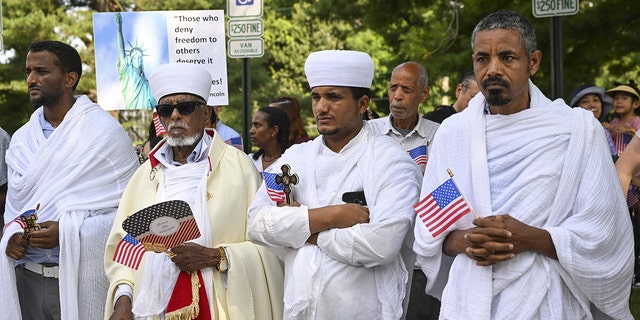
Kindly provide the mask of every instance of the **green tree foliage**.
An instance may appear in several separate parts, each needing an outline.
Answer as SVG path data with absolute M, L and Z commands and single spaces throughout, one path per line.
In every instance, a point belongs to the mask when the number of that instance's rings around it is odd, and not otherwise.
M 25 78 L 25 61 L 28 46 L 34 41 L 50 39 L 63 41 L 74 45 L 80 52 L 85 64 L 85 71 L 76 93 L 90 93 L 95 87 L 95 77 L 93 63 L 91 15 L 89 11 L 77 8 L 69 9 L 55 1 L 48 0 L 42 1 L 5 0 L 2 2 L 4 51 L 7 62 L 0 65 L 0 75 L 3 80 L 0 84 L 0 125 L 11 134 L 28 120 L 33 108 L 28 101 L 27 88 Z
M 374 58 L 376 69 L 373 90 L 374 108 L 383 115 L 387 113 L 387 89 L 390 73 L 395 65 L 410 60 L 424 64 L 428 68 L 431 97 L 420 109 L 425 112 L 449 99 L 453 100 L 456 81 L 467 70 L 472 69 L 470 39 L 474 25 L 486 14 L 502 8 L 515 10 L 530 19 L 537 31 L 539 48 L 543 51 L 543 64 L 533 80 L 549 96 L 551 91 L 551 18 L 536 18 L 532 16 L 531 0 L 435 0 L 431 1 L 415 0 L 396 1 L 376 0 L 343 1 L 339 0 L 264 0 L 264 34 L 265 52 L 263 57 L 249 59 L 250 77 L 251 113 L 277 96 L 294 95 L 301 101 L 302 114 L 309 126 L 313 127 L 308 86 L 304 73 L 304 61 L 310 52 L 325 49 L 345 49 L 366 51 Z M 33 41 L 41 39 L 56 39 L 76 44 L 87 67 L 78 92 L 93 94 L 95 86 L 91 17 L 91 12 L 122 10 L 226 10 L 226 0 L 41 0 L 37 1 L 3 0 L 5 49 L 15 52 L 14 58 L 0 66 L 3 81 L 0 85 L 0 124 L 11 132 L 25 122 L 32 109 L 27 100 L 23 68 L 27 45 Z M 568 99 L 572 88 L 588 81 L 609 88 L 614 80 L 640 79 L 638 75 L 640 58 L 638 51 L 640 19 L 632 0 L 581 0 L 579 14 L 561 17 L 562 31 L 564 86 L 563 96 Z M 225 122 L 241 132 L 244 123 L 243 100 L 243 59 L 227 59 L 230 102 L 221 115 Z M 615 18 L 606 12 L 613 8 L 616 13 Z

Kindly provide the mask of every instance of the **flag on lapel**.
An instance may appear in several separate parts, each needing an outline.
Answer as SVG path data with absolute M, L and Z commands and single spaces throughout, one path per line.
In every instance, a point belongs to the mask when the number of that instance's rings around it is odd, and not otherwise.
M 263 175 L 267 192 L 272 201 L 276 202 L 285 202 L 284 184 L 277 184 L 276 179 L 277 174 L 273 173 L 263 172 Z
M 114 254 L 113 261 L 124 265 L 137 271 L 143 256 L 146 251 L 144 246 L 134 237 L 130 234 L 127 234 L 118 244 Z
M 240 150 L 243 150 L 242 139 L 241 137 L 233 137 L 228 139 L 224 142 L 227 144 L 235 147 Z
M 469 206 L 451 178 L 447 180 L 424 198 L 414 205 L 414 209 L 426 227 L 434 238 L 444 232 L 454 223 L 463 216 L 471 211 Z
M 422 145 L 408 151 L 409 154 L 414 161 L 417 165 L 426 165 L 427 163 L 427 147 L 426 145 Z

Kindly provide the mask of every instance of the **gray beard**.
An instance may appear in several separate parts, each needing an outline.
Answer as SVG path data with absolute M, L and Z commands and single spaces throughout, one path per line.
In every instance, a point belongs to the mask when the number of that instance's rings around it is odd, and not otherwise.
M 195 135 L 187 137 L 170 137 L 172 136 L 167 137 L 167 144 L 172 147 L 179 147 L 192 146 L 198 143 L 201 137 L 202 137 L 202 133 L 196 133 Z

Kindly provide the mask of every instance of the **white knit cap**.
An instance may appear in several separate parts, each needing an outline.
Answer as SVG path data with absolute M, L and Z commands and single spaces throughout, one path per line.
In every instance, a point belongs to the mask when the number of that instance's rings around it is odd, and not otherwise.
M 305 73 L 310 86 L 312 88 L 320 86 L 336 86 L 366 88 L 371 88 L 374 72 L 374 63 L 371 57 L 366 53 L 357 51 L 335 50 L 312 52 L 308 57 L 305 64 Z
M 167 95 L 185 93 L 192 94 L 201 97 L 204 101 L 208 100 L 212 84 L 212 78 L 209 72 L 204 67 L 193 64 L 177 63 L 169 63 L 156 68 L 149 78 L 149 83 L 155 99 L 158 101 L 163 97 Z

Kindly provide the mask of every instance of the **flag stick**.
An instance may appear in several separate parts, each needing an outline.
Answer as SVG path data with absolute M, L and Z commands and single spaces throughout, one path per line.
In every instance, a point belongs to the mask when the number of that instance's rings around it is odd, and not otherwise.
M 458 190 L 462 196 L 467 205 L 472 213 L 477 220 L 479 217 L 475 211 L 470 204 L 469 204 L 461 190 L 458 186 L 453 178 L 454 175 L 451 169 L 447 168 L 447 171 L 450 176 L 453 183 Z

